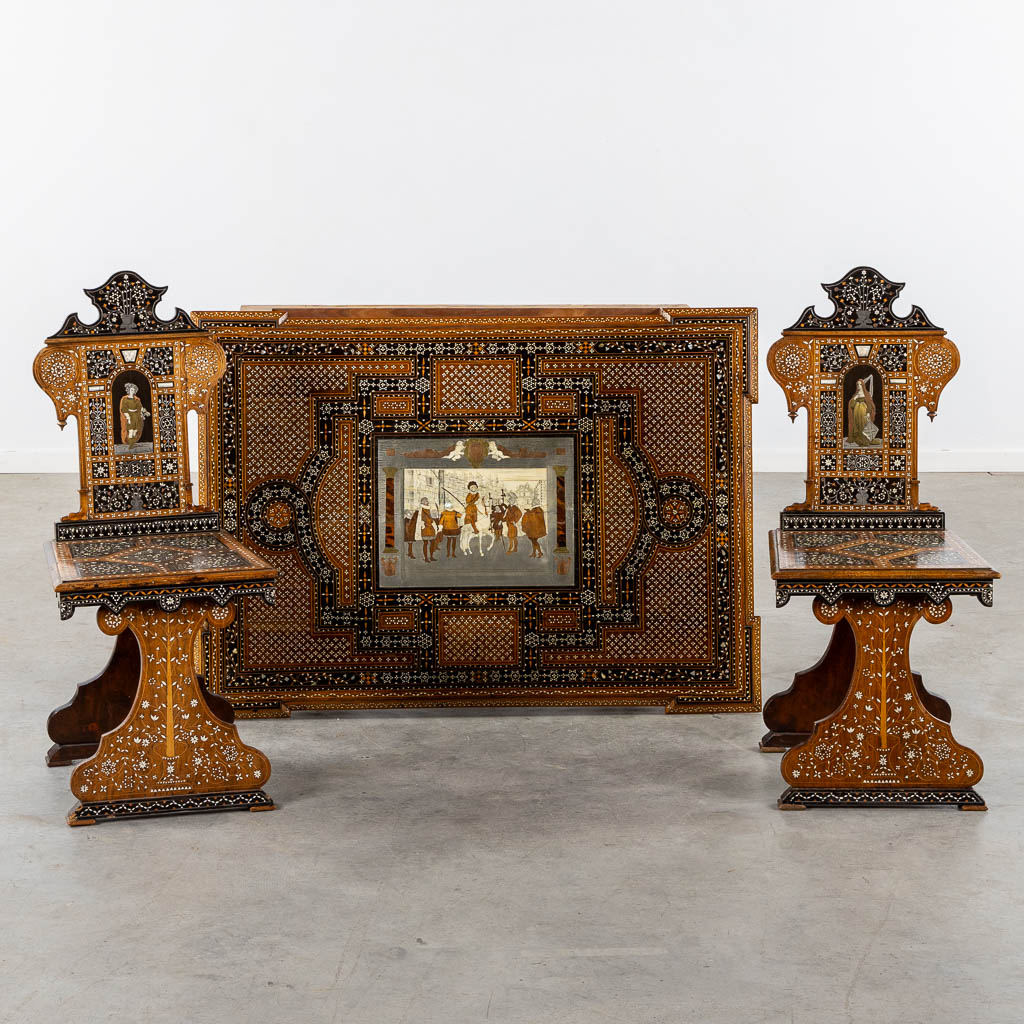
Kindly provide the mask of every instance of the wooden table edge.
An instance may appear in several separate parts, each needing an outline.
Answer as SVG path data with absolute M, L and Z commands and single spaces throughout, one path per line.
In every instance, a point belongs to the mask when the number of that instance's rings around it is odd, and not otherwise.
M 769 551 L 772 580 L 781 581 L 835 582 L 841 580 L 869 581 L 890 584 L 904 580 L 930 580 L 941 579 L 990 582 L 1001 578 L 1001 574 L 987 565 L 969 566 L 957 568 L 942 567 L 908 568 L 880 568 L 868 566 L 861 568 L 839 566 L 825 567 L 779 568 L 779 538 L 783 533 L 805 531 L 785 531 L 775 528 L 769 531 Z M 947 530 L 941 532 L 955 538 L 959 544 L 982 563 L 981 557 L 955 533 Z M 837 531 L 829 533 L 858 533 L 862 531 Z M 873 533 L 883 531 L 863 531 Z
M 279 576 L 279 570 L 229 534 L 222 531 L 203 531 L 215 536 L 230 549 L 250 561 L 250 566 L 185 573 L 161 574 L 157 573 L 69 579 L 62 573 L 57 555 L 61 547 L 91 541 L 47 541 L 44 548 L 55 593 L 90 593 L 111 590 L 124 590 L 144 586 L 154 589 L 184 588 L 194 586 L 215 586 L 221 583 L 272 583 Z

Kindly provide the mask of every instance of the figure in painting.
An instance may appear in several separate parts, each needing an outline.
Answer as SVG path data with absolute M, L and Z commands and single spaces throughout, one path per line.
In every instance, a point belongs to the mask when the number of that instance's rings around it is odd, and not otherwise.
M 847 431 L 846 440 L 851 445 L 859 447 L 872 447 L 879 446 L 883 443 L 878 437 L 879 429 L 875 421 L 876 410 L 873 398 L 873 378 L 869 375 L 857 380 L 854 393 L 848 402 L 847 413 Z
M 463 514 L 453 509 L 451 502 L 446 502 L 440 517 L 440 525 L 446 544 L 446 557 L 451 558 L 457 556 L 456 546 L 461 532 L 459 520 Z
M 408 557 L 415 559 L 413 548 L 413 543 L 418 540 L 422 542 L 422 554 L 425 562 L 435 561 L 433 554 L 438 516 L 431 514 L 428 498 L 422 498 L 419 509 L 413 512 L 411 517 L 404 519 L 404 534 L 408 549 Z
M 477 481 L 470 481 L 467 485 L 467 492 L 465 500 L 465 520 L 463 524 L 463 532 L 460 538 L 460 544 L 463 554 L 468 555 L 472 553 L 472 543 L 476 540 L 478 553 L 481 557 L 494 546 L 496 537 L 493 531 L 493 507 L 490 514 L 483 496 L 479 491 Z M 490 515 L 492 532 L 488 534 L 481 532 L 477 525 L 478 518 L 481 512 L 485 515 Z
M 531 542 L 532 548 L 529 558 L 543 558 L 543 551 L 540 544 L 540 539 L 546 536 L 546 525 L 543 507 L 535 506 L 524 513 L 522 519 L 522 531 Z
M 489 513 L 490 527 L 495 539 L 504 544 L 503 537 L 505 516 L 507 512 L 508 507 L 504 500 L 504 493 L 502 490 L 502 498 L 496 503 L 492 502 Z
M 511 493 L 508 498 L 504 519 L 508 532 L 509 546 L 505 554 L 510 555 L 517 551 L 519 529 L 517 525 L 522 517 L 522 511 L 517 504 L 518 499 L 516 493 Z
M 121 433 L 122 443 L 134 448 L 141 439 L 145 424 L 145 419 L 151 415 L 138 397 L 138 386 L 132 382 L 128 382 L 125 386 L 125 394 L 121 399 L 119 406 Z
M 470 481 L 468 485 L 468 492 L 465 499 L 465 524 L 471 528 L 473 533 L 479 533 L 477 526 L 477 520 L 479 515 L 478 502 L 486 514 L 486 509 L 483 505 L 476 481 Z

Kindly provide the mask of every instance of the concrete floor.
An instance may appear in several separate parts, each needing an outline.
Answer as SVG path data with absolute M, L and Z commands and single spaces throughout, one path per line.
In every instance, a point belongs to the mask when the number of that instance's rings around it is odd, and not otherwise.
M 10 537 L 3 552 L 2 719 L 0 723 L 0 1020 L 7 1022 L 273 1022 L 571 1024 L 917 1022 L 1024 1022 L 1024 870 L 1024 720 L 1020 690 L 1022 605 L 1020 529 L 1024 476 L 928 476 L 921 495 L 946 508 L 949 524 L 1003 572 L 993 610 L 963 598 L 946 625 L 917 627 L 913 661 L 930 687 L 951 699 L 955 735 L 984 758 L 987 815 L 945 809 L 778 812 L 779 756 L 758 754 L 759 715 L 667 716 L 656 710 L 494 710 L 370 712 L 241 723 L 242 735 L 270 756 L 275 813 L 196 816 L 68 829 L 69 769 L 44 768 L 46 714 L 103 664 L 111 644 L 86 611 L 61 624 L 41 553 L 54 519 L 74 505 L 76 482 L 68 477 L 0 477 L 0 509 Z M 767 475 L 757 478 L 757 604 L 763 619 L 763 691 L 769 696 L 820 655 L 828 634 L 802 598 L 775 610 L 763 539 L 781 507 L 802 492 L 796 476 Z

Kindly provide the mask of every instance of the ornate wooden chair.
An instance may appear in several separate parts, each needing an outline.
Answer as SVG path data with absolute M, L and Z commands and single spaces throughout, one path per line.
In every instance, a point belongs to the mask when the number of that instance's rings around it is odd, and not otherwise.
M 251 594 L 273 603 L 275 569 L 221 530 L 218 511 L 193 504 L 188 455 L 187 413 L 194 409 L 203 419 L 209 395 L 226 366 L 221 348 L 180 309 L 167 321 L 154 311 L 164 293 L 133 272 L 117 272 L 98 288 L 85 291 L 100 314 L 93 324 L 71 314 L 34 360 L 35 380 L 53 400 L 62 429 L 72 415 L 79 425 L 80 507 L 56 523 L 48 555 L 62 619 L 81 606 L 97 606 L 100 629 L 118 638 L 109 664 L 97 677 L 80 685 L 73 700 L 50 715 L 48 765 L 63 765 L 84 757 L 72 774 L 71 787 L 80 802 L 69 815 L 70 824 L 85 824 L 106 818 L 233 808 L 266 809 L 274 806 L 262 789 L 271 769 L 264 755 L 239 741 L 229 703 L 208 693 L 196 674 L 196 650 L 203 630 L 226 627 L 234 616 L 233 600 Z
M 916 304 L 904 318 L 891 309 L 903 286 L 862 265 L 824 288 L 835 308 L 825 317 L 809 306 L 767 353 L 768 370 L 785 392 L 791 418 L 803 407 L 808 413 L 806 498 L 782 511 L 780 528 L 769 535 L 772 569 L 779 607 L 793 595 L 813 595 L 815 616 L 833 627 L 832 639 L 819 663 L 795 675 L 792 686 L 765 703 L 762 751 L 786 750 L 781 770 L 790 787 L 780 798 L 779 807 L 955 804 L 965 809 L 985 809 L 973 786 L 983 773 L 979 756 L 952 738 L 948 702 L 927 691 L 908 661 L 909 635 L 918 619 L 941 623 L 951 615 L 951 596 L 968 593 L 990 606 L 996 572 L 946 527 L 942 510 L 918 500 L 917 413 L 922 407 L 934 418 L 941 392 L 960 366 L 957 348 Z

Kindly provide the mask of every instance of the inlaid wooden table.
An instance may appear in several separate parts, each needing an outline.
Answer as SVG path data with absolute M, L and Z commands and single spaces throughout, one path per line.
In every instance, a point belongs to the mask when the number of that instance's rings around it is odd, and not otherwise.
M 991 607 L 994 580 L 1000 576 L 957 536 L 946 530 L 772 531 L 770 535 L 771 568 L 779 607 L 795 595 L 813 596 L 815 617 L 835 628 L 825 656 L 814 667 L 796 674 L 790 689 L 769 699 L 763 713 L 769 732 L 761 743 L 764 750 L 789 748 L 782 759 L 782 774 L 789 787 L 777 801 L 782 810 L 826 806 L 908 806 L 950 804 L 965 810 L 985 810 L 984 800 L 972 788 L 983 776 L 980 756 L 953 738 L 948 703 L 928 692 L 909 664 L 909 635 L 919 619 L 938 624 L 950 618 L 952 596 L 971 595 Z
M 83 825 L 106 819 L 230 809 L 267 810 L 275 806 L 262 788 L 270 774 L 270 763 L 261 752 L 240 742 L 236 727 L 211 711 L 194 671 L 193 648 L 197 633 L 207 625 L 215 631 L 229 624 L 235 615 L 233 600 L 255 595 L 272 605 L 277 570 L 222 531 L 51 542 L 47 551 L 62 619 L 69 618 L 79 606 L 98 606 L 99 628 L 108 635 L 133 633 L 142 659 L 132 707 L 121 722 L 101 736 L 96 752 L 72 772 L 71 789 L 80 802 L 68 814 L 69 825 Z

